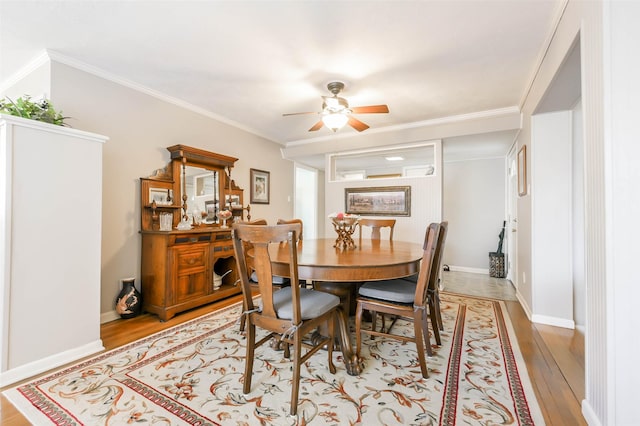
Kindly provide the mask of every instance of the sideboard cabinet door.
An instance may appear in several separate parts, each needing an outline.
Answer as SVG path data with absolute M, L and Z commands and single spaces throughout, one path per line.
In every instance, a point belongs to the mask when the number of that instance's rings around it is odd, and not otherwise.
M 205 296 L 211 292 L 212 288 L 212 284 L 207 275 L 208 267 L 208 259 L 209 243 L 197 243 L 184 246 L 175 246 L 170 249 L 171 262 L 172 264 L 171 269 L 175 274 L 174 303 L 179 304 L 200 297 Z

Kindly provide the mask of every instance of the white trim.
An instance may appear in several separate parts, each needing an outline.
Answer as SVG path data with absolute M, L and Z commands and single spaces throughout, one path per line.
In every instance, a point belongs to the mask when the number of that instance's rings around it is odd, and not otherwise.
M 552 317 L 543 315 L 534 314 L 531 319 L 532 323 L 542 324 L 571 329 L 575 329 L 575 321 L 566 319 L 556 317 Z
M 558 4 L 557 7 L 558 13 L 555 14 L 553 23 L 550 27 L 550 31 L 545 41 L 540 45 L 545 47 L 539 54 L 535 64 L 534 70 L 527 81 L 526 89 L 519 103 L 519 107 L 523 108 L 532 89 L 539 72 L 542 67 L 557 31 L 561 20 L 566 10 L 569 0 L 565 0 Z
M 532 321 L 532 313 L 529 307 L 526 303 L 526 300 L 518 289 L 517 287 L 516 290 L 516 296 L 527 317 L 529 321 Z
M 38 121 L 10 115 L 0 114 L 0 125 L 4 125 L 5 123 L 38 130 L 53 133 L 76 137 L 94 142 L 105 143 L 109 140 L 109 137 L 97 134 L 71 128 Z
M 461 272 L 474 273 L 486 275 L 489 275 L 489 271 L 488 269 L 480 268 L 475 268 L 459 266 L 449 265 L 449 270 L 452 271 Z
M 59 353 L 15 368 L 4 372 L 0 376 L 0 388 L 24 379 L 28 378 L 49 370 L 78 360 L 87 356 L 92 355 L 105 349 L 100 338 L 95 341 L 73 349 L 64 351 Z
M 588 425 L 593 426 L 603 426 L 600 420 L 587 399 L 583 399 L 581 406 L 583 415 Z
M 115 320 L 121 319 L 120 315 L 114 310 L 104 312 L 100 314 L 100 324 L 104 324 Z

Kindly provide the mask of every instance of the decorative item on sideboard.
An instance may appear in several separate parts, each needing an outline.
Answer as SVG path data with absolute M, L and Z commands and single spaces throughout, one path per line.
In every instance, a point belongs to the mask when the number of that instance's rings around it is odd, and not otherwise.
M 217 214 L 217 216 L 222 222 L 221 228 L 228 228 L 227 224 L 227 220 L 231 218 L 232 216 L 232 212 L 228 210 L 220 210 Z
M 122 319 L 127 319 L 135 317 L 141 313 L 142 303 L 141 293 L 135 288 L 135 278 L 126 278 L 122 280 L 122 288 L 116 299 L 115 307 L 116 311 Z

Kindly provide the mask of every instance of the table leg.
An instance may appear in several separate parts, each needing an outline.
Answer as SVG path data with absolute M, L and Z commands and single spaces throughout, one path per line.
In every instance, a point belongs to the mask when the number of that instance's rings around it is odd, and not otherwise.
M 360 375 L 362 371 L 362 364 L 358 356 L 353 350 L 349 336 L 348 325 L 345 318 L 349 318 L 343 313 L 342 308 L 338 308 L 338 315 L 336 316 L 338 320 L 339 330 L 338 328 L 341 349 L 345 363 L 346 370 L 349 375 L 356 376 Z

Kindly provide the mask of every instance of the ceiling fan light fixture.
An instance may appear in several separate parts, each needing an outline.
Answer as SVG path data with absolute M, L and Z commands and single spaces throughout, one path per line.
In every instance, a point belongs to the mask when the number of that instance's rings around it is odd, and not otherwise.
M 340 113 L 331 113 L 323 115 L 322 120 L 325 126 L 326 126 L 335 132 L 343 127 L 348 121 L 347 115 Z
M 323 111 L 330 113 L 343 112 L 349 109 L 348 102 L 343 98 L 335 96 L 330 97 L 323 97 L 324 100 L 323 105 Z

